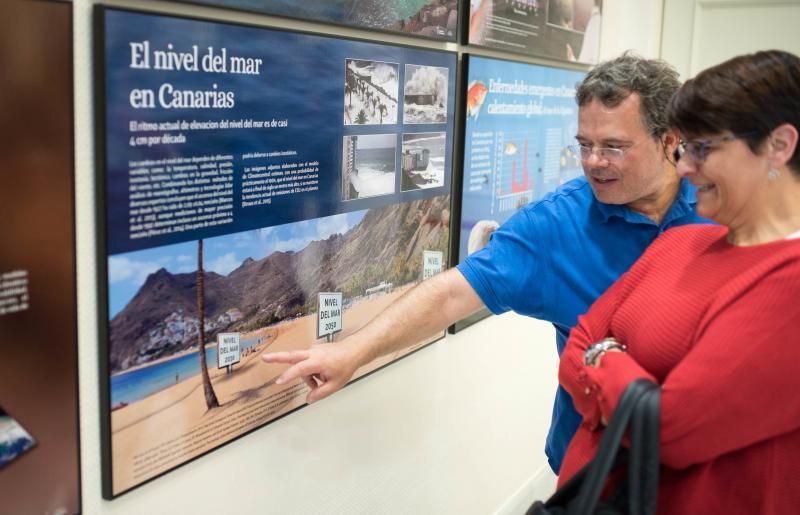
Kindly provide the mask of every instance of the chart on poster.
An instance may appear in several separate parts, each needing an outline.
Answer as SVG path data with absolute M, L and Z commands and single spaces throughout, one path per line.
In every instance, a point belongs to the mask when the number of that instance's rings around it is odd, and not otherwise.
M 324 339 L 347 337 L 422 277 L 424 251 L 448 251 L 456 54 L 107 8 L 98 10 L 103 66 L 100 111 L 104 113 L 102 175 L 105 186 L 105 238 L 108 298 L 105 385 L 106 407 L 104 496 L 113 497 L 304 405 L 306 384 L 273 385 L 283 367 L 262 362 L 259 357 L 265 350 L 301 350 Z M 435 335 L 359 370 L 359 377 L 434 340 Z

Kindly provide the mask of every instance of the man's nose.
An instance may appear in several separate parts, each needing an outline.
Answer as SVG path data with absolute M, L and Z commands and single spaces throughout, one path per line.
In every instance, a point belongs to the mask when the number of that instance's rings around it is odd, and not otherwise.
M 593 149 L 589 155 L 583 160 L 584 167 L 589 168 L 595 168 L 607 166 L 608 162 L 607 160 L 600 157 L 597 152 Z

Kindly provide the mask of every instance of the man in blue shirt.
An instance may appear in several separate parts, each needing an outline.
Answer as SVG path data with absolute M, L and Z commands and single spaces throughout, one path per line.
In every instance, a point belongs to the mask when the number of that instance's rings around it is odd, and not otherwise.
M 265 354 L 264 361 L 294 364 L 278 380 L 279 385 L 302 376 L 311 389 L 307 402 L 322 399 L 345 384 L 359 366 L 439 331 L 485 306 L 496 314 L 511 310 L 553 323 L 557 333 L 557 348 L 560 355 L 570 330 L 591 304 L 637 260 L 651 242 L 663 231 L 674 226 L 704 221 L 694 213 L 694 190 L 675 173 L 674 154 L 680 141 L 676 132 L 667 128 L 665 117 L 667 103 L 680 85 L 676 71 L 664 62 L 627 54 L 594 67 L 577 89 L 579 119 L 575 151 L 581 155 L 585 176 L 567 183 L 541 200 L 524 207 L 495 232 L 488 246 L 469 257 L 455 269 L 444 272 L 413 288 L 358 332 L 333 345 L 315 346 L 307 351 Z M 567 392 L 558 388 L 546 450 L 550 466 L 558 474 L 566 448 L 581 420 Z

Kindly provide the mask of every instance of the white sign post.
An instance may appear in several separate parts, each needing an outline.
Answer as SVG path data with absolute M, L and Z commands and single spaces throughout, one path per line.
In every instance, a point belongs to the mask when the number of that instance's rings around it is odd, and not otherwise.
M 342 292 L 320 292 L 318 299 L 318 315 L 317 338 L 327 336 L 327 342 L 331 342 L 334 334 L 342 330 Z
M 441 272 L 443 268 L 443 252 L 439 251 L 431 251 L 425 250 L 423 253 L 423 280 L 426 280 Z
M 240 333 L 220 333 L 217 335 L 218 343 L 217 351 L 218 361 L 218 368 L 227 367 L 227 373 L 231 373 L 233 365 L 240 362 Z

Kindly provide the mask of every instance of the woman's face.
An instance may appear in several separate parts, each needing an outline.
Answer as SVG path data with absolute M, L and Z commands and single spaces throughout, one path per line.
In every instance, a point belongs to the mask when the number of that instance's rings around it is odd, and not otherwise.
M 766 187 L 768 164 L 765 158 L 752 152 L 744 140 L 728 132 L 722 134 L 686 139 L 686 148 L 677 166 L 678 175 L 687 177 L 697 189 L 697 211 L 699 215 L 730 227 L 737 227 L 750 221 L 762 210 L 763 196 L 758 194 Z

